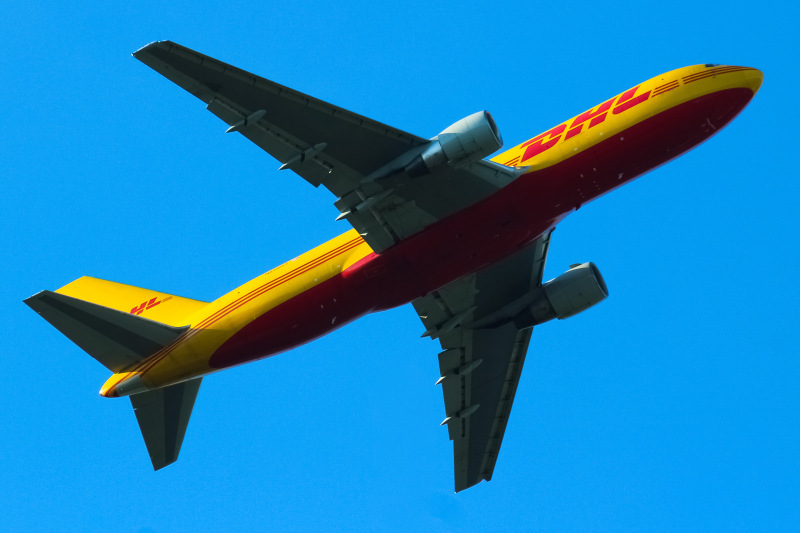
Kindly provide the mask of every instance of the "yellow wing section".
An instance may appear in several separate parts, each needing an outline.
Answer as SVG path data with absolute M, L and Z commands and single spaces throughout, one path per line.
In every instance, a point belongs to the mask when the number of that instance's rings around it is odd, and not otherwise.
M 207 305 L 205 302 L 138 287 L 87 276 L 84 276 L 62 287 L 54 292 L 139 316 L 165 324 L 178 327 L 188 325 L 188 318 Z

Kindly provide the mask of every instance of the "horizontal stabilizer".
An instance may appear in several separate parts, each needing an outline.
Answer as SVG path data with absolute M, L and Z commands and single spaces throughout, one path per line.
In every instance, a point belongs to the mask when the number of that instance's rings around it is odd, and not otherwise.
M 87 276 L 83 276 L 56 290 L 57 293 L 125 312 L 131 313 L 172 326 L 181 326 L 190 323 L 188 319 L 199 310 L 207 305 L 207 302 L 200 301 L 149 289 L 134 286 Z
M 187 330 L 189 326 L 175 327 L 111 308 L 50 291 L 43 291 L 25 300 L 25 303 L 81 348 L 111 371 L 116 373 L 124 371 L 172 342 Z
M 176 461 L 183 441 L 196 397 L 198 393 L 202 378 L 197 378 L 192 380 L 143 393 L 131 395 L 130 399 L 154 469 L 158 470 Z

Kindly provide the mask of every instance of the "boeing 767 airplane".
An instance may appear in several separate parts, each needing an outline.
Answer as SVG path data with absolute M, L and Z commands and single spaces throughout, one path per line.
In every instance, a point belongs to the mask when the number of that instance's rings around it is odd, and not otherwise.
M 422 323 L 424 334 L 441 343 L 439 384 L 444 397 L 444 421 L 454 449 L 455 491 L 460 491 L 492 477 L 534 325 L 577 314 L 608 297 L 607 287 L 594 263 L 577 264 L 553 280 L 542 282 L 551 233 L 560 221 L 586 203 L 687 152 L 725 127 L 750 101 L 762 83 L 763 73 L 753 68 L 704 64 L 672 70 L 642 83 L 488 160 L 503 144 L 493 117 L 486 110 L 468 115 L 429 140 L 385 125 L 244 71 L 171 42 L 154 42 L 135 52 L 134 57 L 203 101 L 209 111 L 278 160 L 282 170 L 290 170 L 316 187 L 322 185 L 335 195 L 338 219 L 350 222 L 351 230 L 254 279 L 210 303 L 85 276 L 54 291 L 42 291 L 24 302 L 113 373 L 99 393 L 106 397 L 129 396 L 155 470 L 176 461 L 202 377 L 225 368 L 279 354 L 324 335 L 368 313 L 411 303 Z

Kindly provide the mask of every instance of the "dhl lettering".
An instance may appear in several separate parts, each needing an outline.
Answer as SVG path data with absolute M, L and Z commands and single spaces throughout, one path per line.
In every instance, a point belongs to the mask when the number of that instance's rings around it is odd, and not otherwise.
M 595 110 L 591 109 L 576 117 L 572 122 L 565 138 L 565 140 L 570 138 L 579 133 L 582 129 L 585 122 L 590 121 L 588 128 L 591 128 L 601 123 L 606 119 L 607 113 L 610 109 L 615 101 L 615 97 L 602 104 Z
M 608 112 L 613 107 L 612 113 L 616 115 L 628 110 L 648 100 L 652 94 L 650 90 L 637 96 L 636 93 L 641 86 L 637 86 L 605 102 L 596 108 L 591 109 L 574 118 L 567 129 L 567 123 L 562 124 L 524 143 L 520 147 L 527 147 L 520 161 L 522 163 L 552 148 L 562 140 L 563 132 L 567 130 L 564 140 L 568 139 L 580 133 L 583 129 L 583 126 L 588 120 L 589 124 L 588 129 L 602 123 L 607 118 Z
M 568 124 L 564 123 L 526 142 L 521 146 L 528 146 L 522 157 L 522 161 L 527 160 L 551 148 L 557 144 Z
M 169 299 L 172 297 L 162 300 L 158 300 L 157 297 L 153 297 L 153 298 L 140 304 L 140 305 L 135 307 L 131 309 L 130 313 L 132 314 L 141 315 L 146 309 L 150 309 Z
M 650 95 L 650 90 L 638 96 L 634 97 L 635 94 L 640 86 L 631 89 L 620 95 L 616 106 L 613 111 L 614 114 L 619 114 L 637 105 L 646 101 Z

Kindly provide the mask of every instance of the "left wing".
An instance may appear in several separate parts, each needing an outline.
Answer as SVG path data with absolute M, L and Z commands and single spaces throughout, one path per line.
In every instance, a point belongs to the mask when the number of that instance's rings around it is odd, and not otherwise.
M 455 491 L 459 491 L 491 478 L 510 413 L 531 335 L 532 328 L 519 329 L 511 320 L 479 328 L 469 327 L 541 284 L 550 235 L 548 234 L 514 255 L 485 269 L 454 282 L 414 302 L 414 307 L 426 328 L 425 335 L 438 338 L 444 351 L 438 354 L 446 415 L 445 422 L 454 447 Z
M 446 165 L 434 173 L 416 179 L 403 172 L 404 167 L 424 151 L 430 141 L 322 101 L 247 72 L 169 41 L 152 43 L 135 52 L 135 57 L 206 103 L 207 109 L 229 124 L 228 131 L 238 131 L 282 163 L 281 169 L 291 169 L 315 187 L 323 185 L 339 198 L 335 203 L 341 213 L 361 234 L 374 251 L 379 252 L 429 225 L 490 195 L 520 175 L 518 170 L 483 160 L 456 167 Z

